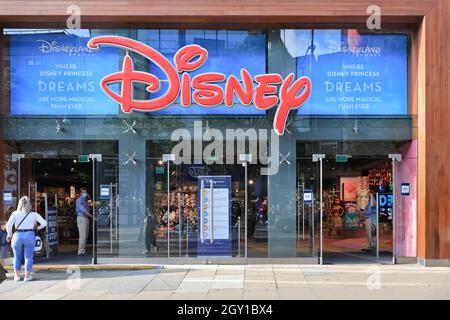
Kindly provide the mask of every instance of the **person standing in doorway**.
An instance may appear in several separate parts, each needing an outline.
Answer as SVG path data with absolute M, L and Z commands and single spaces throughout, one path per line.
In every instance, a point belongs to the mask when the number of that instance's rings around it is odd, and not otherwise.
M 144 220 L 145 245 L 146 250 L 142 253 L 145 254 L 150 254 L 151 250 L 152 245 L 154 249 L 154 252 L 157 252 L 157 244 L 155 235 L 157 220 L 156 222 L 156 218 L 153 213 L 150 209 L 147 209 L 147 214 Z
M 362 251 L 370 252 L 374 252 L 376 249 L 376 227 L 375 225 L 377 212 L 376 207 L 376 201 L 375 196 L 373 191 L 371 189 L 370 194 L 370 199 L 366 206 L 364 210 L 365 225 L 366 233 L 368 241 L 368 245 L 367 249 L 363 249 Z
M 6 223 L 2 221 L 0 221 L 0 284 L 7 279 L 6 273 L 7 273 L 6 269 L 4 269 L 3 265 L 5 265 L 4 261 L 8 258 L 8 245 L 7 240 Z
M 86 254 L 86 245 L 89 233 L 90 218 L 93 218 L 93 215 L 89 212 L 88 197 L 87 189 L 83 187 L 80 190 L 80 197 L 76 201 L 76 205 L 77 225 L 79 233 L 79 242 L 78 255 L 81 256 Z
M 5 265 L 6 265 L 5 261 L 8 257 L 8 244 L 7 239 L 6 222 L 4 221 L 0 221 L 0 265 Z M 1 271 L 1 266 L 0 267 L 0 273 Z

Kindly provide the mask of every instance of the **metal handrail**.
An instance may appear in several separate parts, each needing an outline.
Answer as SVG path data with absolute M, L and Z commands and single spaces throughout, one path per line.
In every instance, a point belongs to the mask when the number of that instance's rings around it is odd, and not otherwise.
M 241 220 L 239 216 L 237 221 L 233 228 L 236 229 L 237 227 L 238 231 L 238 257 L 240 257 L 241 253 L 241 240 L 240 242 L 241 236 Z
M 210 243 L 213 243 L 214 241 L 214 194 L 214 188 L 213 181 L 211 178 L 210 183 L 210 197 L 211 201 L 210 210 L 211 224 L 211 232 L 210 230 L 211 236 Z

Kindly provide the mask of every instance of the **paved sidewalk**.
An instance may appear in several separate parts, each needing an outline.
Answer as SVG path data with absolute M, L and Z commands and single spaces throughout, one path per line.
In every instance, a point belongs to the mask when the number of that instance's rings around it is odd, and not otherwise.
M 213 299 L 224 300 L 255 299 L 259 300 L 272 299 L 450 299 L 450 268 L 425 268 L 418 265 L 365 265 L 252 265 L 175 265 L 157 266 L 153 269 L 135 270 L 79 270 L 74 272 L 70 268 L 69 273 L 62 271 L 39 271 L 35 275 L 38 281 L 25 283 L 12 281 L 11 277 L 0 286 L 0 300 L 13 299 L 144 299 Z

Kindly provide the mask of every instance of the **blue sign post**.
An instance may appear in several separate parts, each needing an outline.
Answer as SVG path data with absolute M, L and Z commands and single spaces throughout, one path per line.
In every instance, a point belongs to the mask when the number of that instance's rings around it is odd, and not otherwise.
M 199 189 L 199 216 L 198 223 L 199 225 L 198 256 L 210 256 L 231 257 L 232 240 L 231 233 L 231 176 L 198 176 Z
M 49 249 L 49 252 L 47 253 L 47 257 L 54 256 L 58 255 L 58 230 L 57 211 L 57 207 L 51 207 L 47 208 L 47 217 L 46 215 L 48 225 L 47 226 L 46 234 L 47 236 L 47 241 Z
M 103 184 L 101 185 L 100 186 L 100 197 L 99 195 L 100 200 L 110 200 L 111 198 L 111 186 L 108 184 Z
M 401 183 L 401 196 L 410 196 L 410 183 Z
M 303 194 L 303 203 L 306 205 L 311 205 L 313 201 L 313 191 L 310 189 L 304 189 Z
M 3 201 L 5 205 L 12 205 L 13 203 L 13 195 L 12 191 L 4 191 L 3 194 Z

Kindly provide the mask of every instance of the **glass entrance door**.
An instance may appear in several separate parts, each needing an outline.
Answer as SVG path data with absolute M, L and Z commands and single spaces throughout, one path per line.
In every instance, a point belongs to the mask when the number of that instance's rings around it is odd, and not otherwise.
M 199 201 L 199 194 L 197 178 L 207 172 L 204 165 L 182 165 L 174 164 L 173 158 L 167 154 L 160 153 L 159 157 L 148 159 L 148 178 L 151 186 L 148 191 L 150 195 L 143 224 L 142 241 L 145 247 L 144 252 L 148 258 L 189 257 L 196 257 L 197 251 L 199 229 L 198 224 L 199 215 L 198 211 Z M 162 145 L 152 143 L 151 148 L 160 148 Z
M 89 219 L 89 230 L 86 248 L 86 260 L 90 260 L 93 255 L 93 244 L 95 240 L 98 245 L 96 254 L 109 255 L 117 253 L 118 229 L 118 211 L 117 207 L 118 191 L 118 145 L 117 141 L 7 141 L 10 162 L 8 166 L 9 173 L 7 190 L 12 190 L 12 198 L 5 211 L 16 208 L 18 199 L 25 194 L 30 197 L 33 209 L 49 222 L 49 227 L 45 230 L 50 248 L 50 258 L 56 253 L 60 256 L 72 256 L 77 255 L 79 247 L 79 232 L 77 223 L 76 202 L 80 195 L 81 188 L 86 188 L 89 196 L 87 202 L 91 213 L 95 212 L 98 224 Z M 102 161 L 97 161 L 94 169 L 90 155 L 98 151 L 101 155 Z M 105 185 L 109 185 L 111 197 L 107 199 L 101 195 L 101 191 L 106 190 Z M 40 256 L 48 257 L 46 253 Z
M 361 157 L 350 155 L 335 155 L 324 159 L 323 182 L 323 236 L 322 240 L 325 259 L 359 259 L 382 258 L 392 254 L 393 206 L 393 178 L 391 162 L 387 156 L 381 157 Z
M 80 188 L 87 188 L 89 196 L 88 204 L 97 217 L 96 223 L 90 222 L 87 244 L 88 255 L 94 254 L 109 255 L 117 254 L 118 232 L 118 213 L 117 158 L 111 157 L 102 157 L 101 161 L 96 161 L 94 167 L 91 159 L 86 162 L 80 162 L 77 157 L 35 157 L 25 154 L 13 154 L 11 158 L 15 163 L 17 180 L 16 187 L 13 191 L 13 200 L 10 206 L 16 208 L 18 199 L 25 195 L 29 196 L 32 204 L 32 210 L 36 211 L 50 223 L 42 237 L 51 236 L 48 241 L 53 248 L 49 248 L 47 241 L 43 241 L 44 251 L 40 256 L 49 258 L 58 255 L 76 255 L 78 248 L 79 232 L 77 227 L 75 202 L 79 195 Z M 97 252 L 92 252 L 94 241 L 96 245 Z
M 395 211 L 394 200 L 396 198 L 394 165 L 398 162 L 398 158 L 393 162 L 391 153 L 379 156 L 368 156 L 345 154 L 328 154 L 320 161 L 320 154 L 311 153 L 308 157 L 297 159 L 298 185 L 298 207 L 297 222 L 298 256 L 305 257 L 318 257 L 319 264 L 323 255 L 323 262 L 338 262 L 347 259 L 353 260 L 364 259 L 382 259 L 388 261 L 392 257 L 394 250 Z
M 245 256 L 245 176 L 244 169 L 241 165 L 233 166 L 214 164 L 183 164 L 174 166 L 170 171 L 169 179 L 170 189 L 168 196 L 170 200 L 170 213 L 169 217 L 170 233 L 169 257 L 196 257 L 205 259 L 243 257 Z
M 119 199 L 118 176 L 118 163 L 117 158 L 107 157 L 101 156 L 101 161 L 91 159 L 90 162 L 93 167 L 93 190 L 96 190 L 93 194 L 93 209 L 97 218 L 94 221 L 95 232 L 92 234 L 96 243 L 96 254 L 100 256 L 117 256 L 118 252 L 118 243 L 119 239 L 118 235 Z
M 148 219 L 144 221 L 144 231 L 143 235 L 146 246 L 145 251 L 148 257 L 163 258 L 182 258 L 186 257 L 208 259 L 245 258 L 245 251 L 246 219 L 245 208 L 252 207 L 246 204 L 246 191 L 250 193 L 250 188 L 246 188 L 245 167 L 240 164 L 230 165 L 210 163 L 188 164 L 175 164 L 172 160 L 168 162 L 161 159 L 153 159 L 149 161 L 149 180 L 153 182 L 154 188 L 150 189 L 153 204 L 147 207 Z M 251 222 L 249 209 L 247 215 L 247 220 Z
M 165 161 L 172 149 L 173 143 L 165 141 L 147 141 L 147 181 L 149 181 L 147 189 L 147 210 L 151 215 L 155 231 L 153 240 L 153 232 L 146 230 L 144 235 L 151 240 L 144 252 L 150 257 L 161 258 L 169 258 L 189 257 L 212 261 L 218 259 L 268 258 L 268 229 L 267 176 L 262 174 L 261 166 L 248 155 L 235 153 L 233 160 L 211 156 L 204 159 L 193 155 L 189 158 L 184 158 L 182 163 L 173 160 Z
M 34 171 L 34 167 L 33 158 L 28 155 L 24 154 L 12 154 L 11 157 L 12 161 L 15 163 L 16 169 L 16 187 L 14 191 L 13 189 L 14 200 L 12 203 L 14 208 L 16 208 L 19 200 L 23 196 L 28 196 L 30 199 L 33 211 L 40 213 L 45 217 L 44 207 L 41 203 L 41 196 L 39 191 L 38 193 L 38 184 L 35 178 Z
M 297 164 L 298 179 L 297 186 L 297 256 L 304 258 L 315 258 L 320 263 L 320 196 L 321 192 L 320 171 L 320 162 L 316 161 L 311 157 L 308 159 L 298 159 Z

